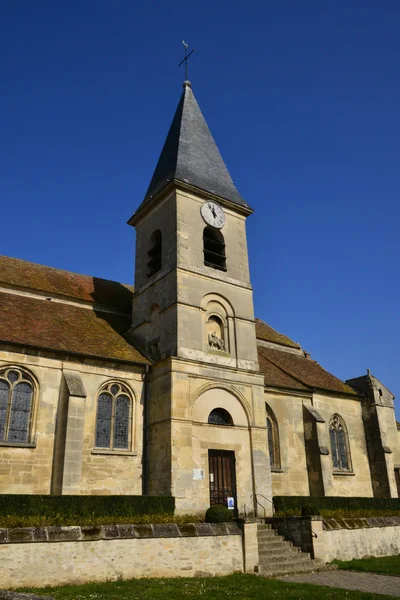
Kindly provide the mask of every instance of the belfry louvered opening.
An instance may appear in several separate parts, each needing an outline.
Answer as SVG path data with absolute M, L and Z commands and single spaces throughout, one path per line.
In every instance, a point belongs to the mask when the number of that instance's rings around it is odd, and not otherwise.
M 150 238 L 147 267 L 148 267 L 147 276 L 150 277 L 160 270 L 162 265 L 162 235 L 160 229 L 153 232 Z
M 221 232 L 214 228 L 208 226 L 204 228 L 203 235 L 204 264 L 213 268 L 226 271 L 226 259 L 224 238 Z

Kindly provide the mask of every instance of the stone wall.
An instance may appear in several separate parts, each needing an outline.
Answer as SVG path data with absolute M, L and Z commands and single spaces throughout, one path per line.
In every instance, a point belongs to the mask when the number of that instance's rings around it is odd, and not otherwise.
M 293 517 L 268 519 L 268 521 L 279 534 L 284 536 L 304 552 L 310 552 L 312 557 L 320 559 L 325 562 L 329 562 L 335 559 L 342 560 L 349 560 L 371 556 L 388 556 L 400 554 L 400 516 L 398 517 L 374 517 L 368 518 L 324 519 L 320 517 Z
M 0 476 L 2 493 L 35 494 L 142 494 L 143 369 L 138 366 L 69 357 L 62 360 L 55 354 L 43 351 L 29 354 L 14 352 L 0 348 L 0 367 L 13 366 L 29 374 L 36 384 L 31 437 L 28 444 L 13 445 L 4 442 L 0 443 Z M 121 382 L 129 389 L 132 399 L 132 413 L 130 437 L 131 443 L 129 451 L 100 449 L 95 449 L 95 433 L 98 391 L 108 382 Z M 65 381 L 66 373 L 73 373 L 81 382 L 84 391 L 82 397 L 75 397 L 69 393 Z
M 244 571 L 242 535 L 240 530 L 235 523 L 221 524 L 200 524 L 179 525 L 174 524 L 158 525 L 128 525 L 93 527 L 53 527 L 0 530 L 0 589 L 27 586 L 39 587 L 141 577 L 214 576 Z

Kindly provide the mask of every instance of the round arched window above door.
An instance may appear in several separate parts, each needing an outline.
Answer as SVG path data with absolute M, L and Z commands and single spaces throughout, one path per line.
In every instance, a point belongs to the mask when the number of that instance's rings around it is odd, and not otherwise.
M 229 412 L 222 408 L 216 408 L 211 411 L 208 418 L 208 423 L 210 424 L 230 426 L 234 425 L 232 418 Z

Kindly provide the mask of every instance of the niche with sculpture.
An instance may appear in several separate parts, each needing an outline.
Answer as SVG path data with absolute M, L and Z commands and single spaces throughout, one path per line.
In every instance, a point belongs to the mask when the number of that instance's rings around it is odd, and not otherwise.
M 206 325 L 206 331 L 209 349 L 215 350 L 226 351 L 225 342 L 224 325 L 221 318 L 215 315 L 211 315 L 208 319 Z

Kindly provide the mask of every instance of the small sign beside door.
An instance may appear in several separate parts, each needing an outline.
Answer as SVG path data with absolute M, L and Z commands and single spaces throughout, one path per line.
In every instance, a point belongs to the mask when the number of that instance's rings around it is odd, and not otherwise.
M 204 470 L 202 469 L 193 469 L 193 480 L 203 480 L 204 478 Z
M 234 497 L 227 497 L 227 508 L 230 510 L 234 510 L 235 508 L 235 502 Z

